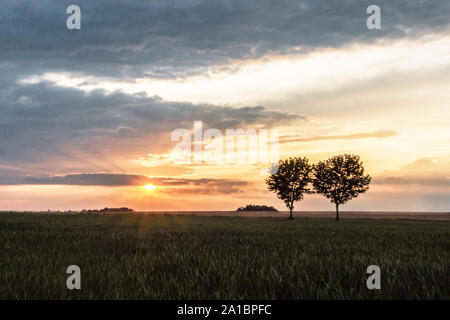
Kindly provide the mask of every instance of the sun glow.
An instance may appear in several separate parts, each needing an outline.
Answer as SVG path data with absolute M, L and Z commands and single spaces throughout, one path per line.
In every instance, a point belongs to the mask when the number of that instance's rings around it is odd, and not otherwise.
M 151 191 L 157 188 L 156 186 L 150 184 L 148 185 L 143 186 L 143 188 L 147 191 Z

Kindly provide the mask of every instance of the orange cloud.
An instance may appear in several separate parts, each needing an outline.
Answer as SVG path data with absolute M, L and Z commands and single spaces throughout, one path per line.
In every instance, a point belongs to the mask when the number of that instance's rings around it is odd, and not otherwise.
M 337 135 L 321 136 L 317 136 L 305 138 L 301 138 L 293 136 L 284 136 L 280 138 L 280 143 L 308 142 L 326 140 L 344 139 L 345 140 L 357 139 L 372 138 L 386 138 L 393 137 L 399 135 L 393 131 L 376 131 L 371 133 L 358 133 L 346 135 Z

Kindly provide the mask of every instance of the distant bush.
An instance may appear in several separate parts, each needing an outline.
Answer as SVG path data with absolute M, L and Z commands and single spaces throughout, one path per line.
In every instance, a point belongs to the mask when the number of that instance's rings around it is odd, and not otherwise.
M 244 211 L 273 211 L 278 212 L 278 210 L 272 206 L 260 205 L 246 205 L 245 207 L 241 207 L 236 210 L 237 212 Z
M 135 212 L 135 210 L 130 208 L 125 207 L 117 208 L 110 208 L 106 207 L 106 208 L 98 210 L 96 209 L 92 210 L 88 210 L 84 209 L 79 212 L 82 213 L 89 213 L 87 214 L 96 213 L 123 213 L 127 212 L 132 213 L 130 212 Z

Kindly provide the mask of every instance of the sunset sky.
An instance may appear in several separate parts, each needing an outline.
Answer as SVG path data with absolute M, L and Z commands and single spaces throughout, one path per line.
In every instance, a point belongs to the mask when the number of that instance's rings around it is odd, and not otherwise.
M 204 130 L 214 128 L 225 134 L 227 129 L 279 130 L 279 157 L 307 156 L 313 163 L 337 154 L 352 153 L 360 155 L 367 172 L 373 177 L 369 192 L 341 208 L 351 210 L 450 211 L 450 1 L 439 1 L 235 0 L 87 1 L 23 1 L 3 0 L 0 13 L 0 210 L 60 210 L 125 206 L 140 210 L 232 210 L 247 204 L 267 204 L 286 211 L 284 204 L 266 189 L 260 163 L 180 163 L 174 160 L 173 151 L 177 143 L 170 138 L 175 129 L 193 130 L 195 121 L 202 121 Z M 309 196 L 296 206 L 296 210 L 333 210 L 332 204 L 322 196 Z M 371 3 L 381 6 L 381 30 L 369 30 L 366 26 L 367 8 Z M 73 3 L 81 7 L 81 30 L 68 30 L 66 8 Z

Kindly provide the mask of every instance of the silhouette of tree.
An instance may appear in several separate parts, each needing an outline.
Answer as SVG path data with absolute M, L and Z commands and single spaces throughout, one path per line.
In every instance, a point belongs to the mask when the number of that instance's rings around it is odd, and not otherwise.
M 295 157 L 284 160 L 280 160 L 278 164 L 278 170 L 266 179 L 266 183 L 268 186 L 268 190 L 276 193 L 278 198 L 282 200 L 290 211 L 290 219 L 293 219 L 292 211 L 294 207 L 294 203 L 303 199 L 304 194 L 314 193 L 308 187 L 309 183 L 312 182 L 312 176 L 313 166 L 308 163 L 308 158 Z
M 339 155 L 317 163 L 314 167 L 314 176 L 313 185 L 316 193 L 321 194 L 335 203 L 336 209 L 336 220 L 339 221 L 339 205 L 343 204 L 368 190 L 371 179 L 369 175 L 364 175 L 364 168 L 359 156 L 355 155 L 345 154 L 343 155 Z
M 236 210 L 237 212 L 244 211 L 271 211 L 278 212 L 278 210 L 272 206 L 260 205 L 247 205 L 244 207 L 240 207 Z

